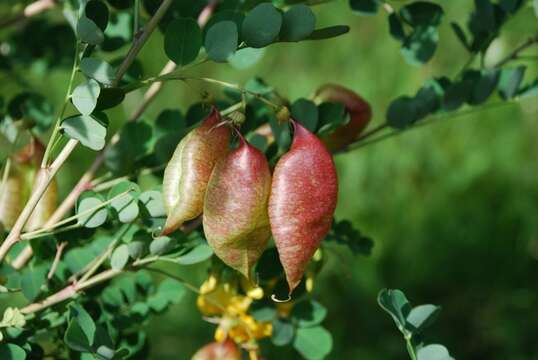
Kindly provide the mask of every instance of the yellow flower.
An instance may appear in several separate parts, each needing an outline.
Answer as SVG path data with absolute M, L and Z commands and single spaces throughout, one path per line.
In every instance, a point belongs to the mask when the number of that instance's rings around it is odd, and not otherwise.
M 230 337 L 234 342 L 243 344 L 266 337 L 270 337 L 272 333 L 272 324 L 269 322 L 258 322 L 252 316 L 247 314 L 253 299 L 258 299 L 263 297 L 263 289 L 254 286 L 248 282 L 241 283 L 242 288 L 247 293 L 247 297 L 238 293 L 237 288 L 228 283 L 219 283 L 214 276 L 210 276 L 200 287 L 200 294 L 197 300 L 197 305 L 201 312 L 206 316 L 220 316 L 219 325 L 215 333 L 215 340 L 221 342 Z

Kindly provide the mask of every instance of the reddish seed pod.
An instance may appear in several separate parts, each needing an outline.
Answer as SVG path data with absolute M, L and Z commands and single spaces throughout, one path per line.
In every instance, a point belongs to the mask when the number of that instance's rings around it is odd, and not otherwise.
M 322 102 L 327 101 L 341 103 L 343 104 L 350 117 L 349 123 L 336 129 L 331 133 L 321 139 L 331 152 L 335 152 L 341 150 L 351 143 L 355 141 L 366 127 L 371 119 L 372 115 L 372 111 L 370 105 L 360 96 L 351 90 L 339 85 L 333 84 L 325 84 L 316 91 L 315 98 L 316 102 Z
M 321 141 L 312 133 L 297 122 L 292 121 L 295 129 L 293 140 L 290 150 L 277 162 L 274 172 L 271 193 L 269 201 L 269 215 L 271 228 L 281 262 L 283 266 L 289 287 L 290 295 L 300 282 L 309 261 L 330 229 L 336 205 L 338 188 L 336 170 L 331 155 Z
M 230 340 L 227 340 L 221 343 L 215 342 L 206 345 L 197 351 L 190 360 L 240 360 L 242 359 L 240 350 L 234 342 Z
M 222 121 L 217 109 L 213 107 L 211 113 L 199 126 L 184 137 L 178 145 L 164 172 L 163 185 L 163 197 L 165 208 L 168 214 L 165 226 L 163 231 L 163 235 L 169 234 L 177 229 L 185 222 L 201 215 L 203 208 L 203 202 L 208 182 L 215 163 L 227 154 L 230 135 L 230 131 L 227 126 L 217 126 Z
M 214 250 L 216 254 L 224 263 L 242 273 L 245 277 L 249 278 L 250 269 L 260 257 L 267 244 L 271 233 L 267 209 L 269 196 L 271 188 L 271 178 L 269 164 L 263 153 L 251 145 L 241 136 L 239 147 L 217 163 L 212 173 L 206 192 L 203 215 L 203 225 L 205 234 L 209 244 Z

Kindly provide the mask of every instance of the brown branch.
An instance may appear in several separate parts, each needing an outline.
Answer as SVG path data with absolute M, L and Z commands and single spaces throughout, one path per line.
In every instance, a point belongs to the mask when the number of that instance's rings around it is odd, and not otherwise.
M 518 56 L 521 52 L 534 45 L 534 44 L 538 44 L 538 34 L 533 35 L 524 42 L 518 46 L 511 52 L 505 57 L 498 62 L 494 67 L 497 68 L 504 66 L 507 63 L 518 58 Z
M 45 226 L 56 223 L 64 217 L 74 206 L 79 196 L 86 190 L 91 189 L 91 181 L 100 167 L 104 163 L 106 151 L 119 140 L 119 136 L 117 132 L 111 139 L 110 143 L 102 150 L 98 154 L 89 168 L 79 180 L 72 190 L 56 210 Z M 129 117 L 127 121 L 137 121 L 162 89 L 163 82 L 155 82 L 149 88 L 144 95 L 142 103 Z M 200 27 L 204 27 L 213 13 L 217 5 L 219 0 L 212 0 L 200 13 L 197 21 Z M 27 245 L 13 262 L 12 266 L 17 269 L 21 268 L 29 261 L 33 254 L 32 248 Z M 176 69 L 176 65 L 173 61 L 169 61 L 163 68 L 159 74 L 161 76 L 170 73 Z
M 44 193 L 57 172 L 67 159 L 71 153 L 78 144 L 78 140 L 70 139 L 53 163 L 47 168 L 40 169 L 43 173 L 42 180 L 37 182 L 32 194 L 8 236 L 4 241 L 0 247 L 0 260 L 1 262 L 13 245 L 19 241 L 22 230 L 33 210 Z M 171 4 L 173 0 L 164 0 L 159 7 L 144 29 L 141 35 L 135 41 L 128 52 L 126 57 L 118 69 L 113 84 L 118 84 L 125 73 L 134 60 L 136 56 L 158 24 Z M 31 250 L 23 250 L 27 257 Z M 103 155 L 99 153 L 98 158 Z

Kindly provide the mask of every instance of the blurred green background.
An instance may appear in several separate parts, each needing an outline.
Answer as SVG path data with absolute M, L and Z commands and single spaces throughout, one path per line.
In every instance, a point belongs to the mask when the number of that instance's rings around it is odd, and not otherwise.
M 357 228 L 374 239 L 375 245 L 371 257 L 355 257 L 343 248 L 328 253 L 329 261 L 315 284 L 314 297 L 327 307 L 329 314 L 324 324 L 333 334 L 334 346 L 329 359 L 406 359 L 405 345 L 393 322 L 376 304 L 376 294 L 385 287 L 402 289 L 413 304 L 432 303 L 443 307 L 436 324 L 427 331 L 426 341 L 444 344 L 457 359 L 538 359 L 537 329 L 538 325 L 538 205 L 538 101 L 530 98 L 522 102 L 439 122 L 336 157 L 341 186 L 336 218 L 351 220 Z M 450 29 L 450 21 L 465 22 L 473 5 L 470 0 L 441 1 L 446 13 L 440 32 L 440 46 L 433 60 L 421 68 L 408 65 L 400 54 L 399 44 L 389 36 L 385 12 L 373 17 L 354 17 L 345 0 L 315 7 L 319 26 L 346 24 L 352 26 L 349 34 L 333 40 L 274 45 L 268 48 L 262 61 L 247 70 L 238 71 L 225 64 L 200 66 L 195 72 L 227 81 L 242 82 L 259 75 L 291 100 L 310 95 L 317 87 L 326 82 L 338 83 L 353 89 L 371 102 L 374 113 L 373 125 L 381 123 L 389 102 L 399 95 L 412 94 L 430 77 L 443 75 L 454 76 L 469 57 Z M 214 326 L 203 321 L 195 305 L 195 295 L 190 295 L 183 302 L 149 323 L 153 359 L 187 359 L 198 348 L 212 339 Z M 528 1 L 528 5 L 506 25 L 500 38 L 493 43 L 485 63 L 493 63 L 538 29 L 538 22 Z M 163 92 L 146 112 L 145 118 L 150 122 L 165 108 L 187 109 L 189 104 L 199 100 L 199 88 L 178 83 L 165 84 Z M 47 95 L 57 104 L 62 102 L 68 78 L 67 69 L 45 72 L 19 71 L 19 75 L 34 89 Z M 59 174 L 60 187 L 65 195 L 95 154 L 80 147 L 70 163 Z M 140 54 L 146 76 L 157 74 L 166 62 L 161 35 L 157 33 Z M 143 98 L 143 91 L 130 94 L 123 105 L 109 112 L 112 128 L 118 127 Z M 207 274 L 202 266 L 184 269 L 167 268 L 201 283 Z M 268 347 L 267 359 L 299 358 L 294 351 Z M 22 88 L 2 76 L 0 90 L 7 99 Z M 528 64 L 527 80 L 534 78 L 538 72 L 535 59 Z M 218 97 L 219 88 L 203 87 Z M 536 48 L 526 53 L 538 55 Z

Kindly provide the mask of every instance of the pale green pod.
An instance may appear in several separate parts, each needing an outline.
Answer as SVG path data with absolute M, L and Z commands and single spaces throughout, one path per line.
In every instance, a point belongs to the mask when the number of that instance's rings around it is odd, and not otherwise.
M 205 198 L 203 220 L 204 231 L 209 244 L 220 259 L 229 266 L 235 269 L 248 278 L 252 267 L 263 253 L 271 234 L 268 213 L 268 203 L 271 187 L 271 177 L 268 161 L 260 151 L 241 139 L 240 146 L 223 159 L 218 162 L 214 169 L 209 182 Z
M 184 137 L 178 145 L 164 172 L 163 185 L 163 197 L 164 205 L 168 215 L 162 235 L 166 235 L 178 229 L 184 222 L 194 219 L 202 214 L 204 197 L 211 172 L 217 161 L 228 154 L 230 131 L 227 126 L 216 126 L 222 121 L 217 109 L 213 107 L 211 113 L 199 126 Z
M 6 229 L 10 229 L 14 224 L 21 212 L 24 199 L 23 198 L 24 183 L 22 177 L 12 169 L 10 174 L 4 183 L 0 182 L 0 221 Z

